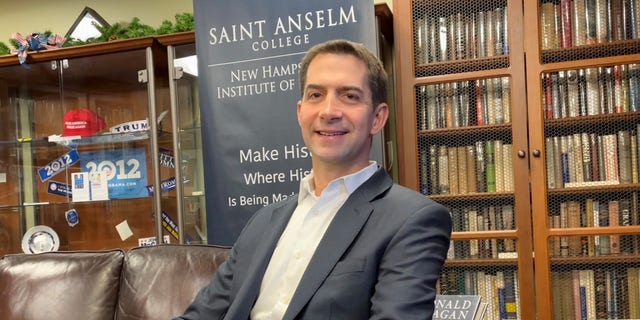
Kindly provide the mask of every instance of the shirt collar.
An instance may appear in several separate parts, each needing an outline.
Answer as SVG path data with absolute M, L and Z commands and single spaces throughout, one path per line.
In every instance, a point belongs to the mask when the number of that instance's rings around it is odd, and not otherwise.
M 331 181 L 327 187 L 328 188 L 337 183 L 342 183 L 348 194 L 350 194 L 354 191 L 374 174 L 378 170 L 376 161 L 369 161 L 369 165 L 357 172 L 337 178 Z M 298 201 L 299 203 L 307 197 L 310 196 L 315 196 L 315 190 L 313 184 L 313 169 L 311 172 L 301 180 L 299 191 Z

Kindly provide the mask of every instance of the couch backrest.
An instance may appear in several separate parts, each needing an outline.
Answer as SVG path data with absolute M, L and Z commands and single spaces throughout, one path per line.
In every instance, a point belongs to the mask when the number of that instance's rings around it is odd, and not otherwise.
M 125 253 L 121 250 L 107 251 L 50 252 L 37 254 L 17 254 L 7 255 L 0 259 L 0 318 L 5 319 L 20 320 L 63 319 L 68 320 L 79 319 L 112 320 L 115 311 L 118 295 L 119 280 Z
M 228 255 L 229 248 L 225 247 L 208 245 L 160 245 L 148 247 L 141 247 L 132 249 L 127 252 L 121 280 L 121 287 L 115 320 L 169 319 L 182 314 L 200 289 L 208 284 L 217 268 L 225 261 Z

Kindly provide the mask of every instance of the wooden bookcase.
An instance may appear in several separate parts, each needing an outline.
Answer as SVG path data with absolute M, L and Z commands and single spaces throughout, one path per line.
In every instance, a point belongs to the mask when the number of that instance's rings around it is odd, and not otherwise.
M 636 273 L 640 264 L 638 200 L 638 127 L 640 112 L 630 102 L 637 97 L 639 79 L 635 64 L 640 63 L 640 41 L 630 26 L 639 19 L 640 8 L 628 5 L 636 1 L 588 1 L 605 9 L 614 4 L 611 14 L 624 24 L 602 25 L 602 18 L 594 30 L 602 30 L 594 43 L 587 40 L 571 45 L 561 32 L 569 33 L 567 16 L 579 21 L 582 10 L 566 11 L 581 1 L 453 1 L 412 0 L 394 3 L 394 22 L 396 63 L 399 175 L 400 182 L 451 208 L 454 224 L 452 251 L 440 278 L 438 290 L 444 294 L 480 294 L 489 304 L 487 319 L 569 319 L 584 311 L 591 317 L 637 318 L 634 301 L 639 297 Z M 571 160 L 582 159 L 583 147 L 568 148 L 589 137 L 605 141 L 593 146 L 607 147 L 614 162 L 597 162 L 598 178 L 591 170 L 586 177 Z M 610 149 L 619 142 L 628 148 L 628 158 L 619 156 L 617 149 Z M 496 16 L 507 19 L 502 26 Z M 497 148 L 503 153 L 486 153 Z M 617 211 L 618 215 L 599 214 Z
M 397 98 L 399 126 L 398 144 L 400 167 L 399 182 L 421 192 L 451 208 L 454 222 L 453 249 L 438 282 L 441 294 L 477 294 L 490 303 L 487 309 L 487 319 L 498 318 L 501 306 L 497 301 L 499 286 L 508 304 L 502 304 L 503 312 L 526 319 L 536 318 L 533 304 L 519 302 L 535 296 L 533 272 L 530 188 L 528 181 L 528 153 L 525 75 L 522 15 L 522 4 L 514 1 L 493 0 L 484 2 L 458 1 L 429 1 L 394 2 L 396 46 Z M 499 181 L 492 174 L 487 185 L 486 174 L 476 162 L 486 155 L 499 157 L 489 168 L 502 172 Z M 486 153 L 497 145 L 501 152 Z M 478 116 L 476 104 L 482 112 Z
M 637 269 L 640 265 L 638 241 L 640 230 L 638 215 L 638 159 L 637 138 L 640 106 L 636 97 L 639 87 L 635 64 L 640 63 L 640 40 L 637 33 L 638 11 L 630 6 L 636 1 L 587 1 L 525 1 L 524 19 L 529 135 L 530 150 L 538 155 L 530 159 L 531 196 L 535 254 L 536 306 L 539 318 L 562 319 L 577 317 L 623 319 L 640 318 Z M 568 161 L 566 166 L 562 160 L 565 149 Z

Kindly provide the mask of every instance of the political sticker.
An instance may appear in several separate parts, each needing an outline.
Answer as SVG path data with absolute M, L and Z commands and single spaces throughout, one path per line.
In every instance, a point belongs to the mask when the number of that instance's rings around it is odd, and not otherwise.
M 171 150 L 160 148 L 159 151 L 159 160 L 161 165 L 165 167 L 171 168 L 175 168 L 174 158 L 173 153 Z
M 73 227 L 74 226 L 79 223 L 79 217 L 77 212 L 75 209 L 71 209 L 65 212 L 65 218 L 69 226 Z
M 83 152 L 80 153 L 80 160 L 83 172 L 104 172 L 107 180 L 108 194 L 110 199 L 118 199 L 148 197 L 147 184 L 146 152 L 144 148 L 123 148 L 114 150 L 102 150 Z
M 62 196 L 70 198 L 72 197 L 72 190 L 70 185 L 63 183 L 55 181 L 50 181 L 48 182 L 47 191 L 50 195 L 51 194 Z
M 77 149 L 73 149 L 56 159 L 52 161 L 49 164 L 37 170 L 40 178 L 42 182 L 44 182 L 76 163 L 79 159 L 79 155 Z
M 160 182 L 161 190 L 163 192 L 172 190 L 176 188 L 176 181 L 175 177 L 171 177 Z M 153 196 L 154 192 L 154 187 L 153 185 L 149 185 L 145 188 L 147 188 L 148 194 L 149 196 Z M 187 177 L 183 177 L 183 183 L 186 183 L 190 181 Z
M 138 238 L 138 246 L 142 247 L 151 246 L 155 246 L 157 243 L 156 237 L 150 237 Z M 163 235 L 163 243 L 166 244 L 172 243 L 170 241 L 170 236 L 168 235 Z

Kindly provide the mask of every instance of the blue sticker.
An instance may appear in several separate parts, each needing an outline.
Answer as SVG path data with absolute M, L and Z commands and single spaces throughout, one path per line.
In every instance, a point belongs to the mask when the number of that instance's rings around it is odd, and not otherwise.
M 172 190 L 176 188 L 176 181 L 175 177 L 172 177 L 161 181 L 160 185 L 161 187 L 161 191 L 163 192 Z M 148 194 L 149 196 L 153 196 L 154 192 L 154 187 L 153 185 L 149 185 L 145 188 L 147 188 Z M 183 183 L 186 183 L 190 181 L 187 177 L 183 177 Z
M 68 225 L 72 227 L 79 223 L 79 217 L 77 212 L 75 209 L 71 209 L 67 211 L 66 210 L 65 217 L 68 223 Z
M 48 180 L 57 174 L 64 171 L 69 167 L 76 163 L 79 159 L 79 155 L 76 149 L 73 149 L 38 170 L 38 173 L 41 180 L 43 182 Z
M 109 199 L 115 199 L 136 198 L 149 196 L 146 188 L 147 184 L 146 152 L 144 148 L 123 148 L 123 149 L 80 152 L 80 158 L 83 172 L 105 172 L 107 180 Z
M 48 182 L 47 191 L 50 195 L 51 194 L 63 196 L 70 198 L 72 197 L 72 189 L 70 185 L 63 183 L 54 181 L 50 181 Z

